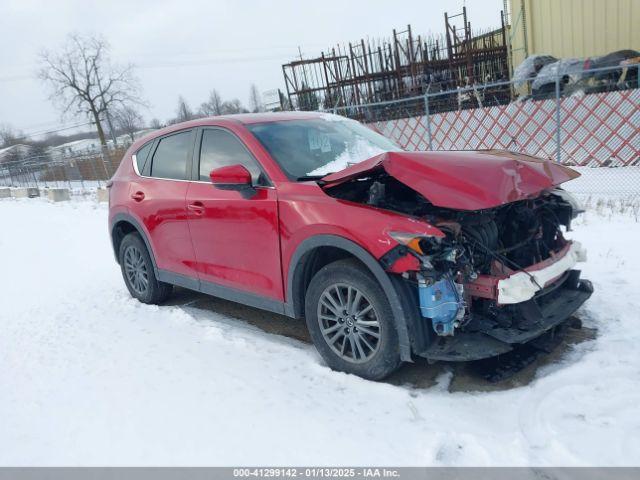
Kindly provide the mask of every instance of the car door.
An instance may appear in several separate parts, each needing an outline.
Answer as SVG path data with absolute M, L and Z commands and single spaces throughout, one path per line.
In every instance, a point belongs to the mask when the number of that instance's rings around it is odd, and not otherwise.
M 195 289 L 198 285 L 197 274 L 194 269 L 195 257 L 187 221 L 186 196 L 191 168 L 191 161 L 196 130 L 192 129 L 174 133 L 160 138 L 154 142 L 144 164 L 136 164 L 140 174 L 131 184 L 130 191 L 132 211 L 143 223 L 147 232 L 162 279 L 167 281 L 176 279 L 168 277 L 177 274 L 186 278 L 191 277 L 194 281 L 178 282 Z
M 190 183 L 187 194 L 187 202 L 189 225 L 202 290 L 212 294 L 254 305 L 277 310 L 274 306 L 283 301 L 283 294 L 278 223 L 277 195 L 259 164 L 242 141 L 231 130 L 215 127 L 203 127 L 198 134 L 194 159 L 194 174 L 197 179 Z M 240 191 L 216 188 L 209 179 L 211 169 L 237 164 L 245 166 L 252 174 L 255 195 L 245 199 Z

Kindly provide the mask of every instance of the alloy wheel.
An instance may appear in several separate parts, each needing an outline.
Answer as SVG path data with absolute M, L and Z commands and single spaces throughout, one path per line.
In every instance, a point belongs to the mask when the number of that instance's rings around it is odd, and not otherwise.
M 368 361 L 378 350 L 380 345 L 381 333 L 380 325 L 376 311 L 367 297 L 359 289 L 347 284 L 337 283 L 326 287 L 319 300 L 317 314 L 323 338 L 333 351 L 344 360 L 354 363 L 362 363 Z
M 129 245 L 124 252 L 124 261 L 125 273 L 130 286 L 138 295 L 144 295 L 147 291 L 149 287 L 149 279 L 147 267 L 145 260 L 140 249 L 133 245 Z

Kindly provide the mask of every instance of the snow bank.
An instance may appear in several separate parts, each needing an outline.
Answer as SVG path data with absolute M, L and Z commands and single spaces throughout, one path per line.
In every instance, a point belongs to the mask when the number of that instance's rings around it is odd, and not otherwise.
M 52 205 L 40 200 L 0 200 L 0 262 L 2 266 L 0 328 L 0 465 L 258 465 L 262 464 L 371 465 L 637 465 L 640 448 L 640 358 L 636 352 L 640 341 L 636 273 L 640 268 L 640 256 L 635 253 L 640 235 L 640 224 L 631 216 L 617 214 L 611 218 L 591 211 L 576 226 L 575 236 L 589 249 L 589 261 L 583 267 L 585 276 L 594 280 L 596 292 L 580 314 L 588 326 L 599 328 L 597 340 L 579 345 L 562 362 L 542 370 L 530 386 L 492 393 L 448 393 L 446 374 L 434 388 L 420 390 L 367 381 L 329 370 L 310 346 L 286 338 L 265 334 L 218 314 L 185 308 L 145 306 L 129 298 L 112 255 L 106 230 L 106 208 L 84 201 Z

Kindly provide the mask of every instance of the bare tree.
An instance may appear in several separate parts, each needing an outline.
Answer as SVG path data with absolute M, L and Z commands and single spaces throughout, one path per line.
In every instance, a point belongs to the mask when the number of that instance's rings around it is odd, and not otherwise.
M 2 124 L 0 127 L 0 147 L 7 147 L 19 143 L 24 142 L 25 138 L 23 133 L 16 130 L 11 126 L 7 124 Z
M 124 106 L 117 111 L 115 115 L 115 121 L 118 129 L 130 136 L 131 142 L 135 142 L 135 133 L 143 127 L 144 121 L 139 112 L 134 108 L 130 106 Z
M 250 88 L 250 99 L 249 97 L 250 104 L 250 108 L 254 113 L 263 111 L 264 109 L 260 93 L 259 94 L 258 87 L 253 83 Z
M 52 88 L 50 99 L 59 106 L 64 114 L 88 116 L 94 123 L 102 146 L 106 148 L 106 140 L 102 122 L 109 112 L 126 104 L 141 103 L 138 94 L 138 85 L 131 65 L 119 66 L 112 64 L 109 57 L 109 45 L 105 40 L 95 37 L 75 35 L 70 35 L 62 49 L 56 52 L 46 51 L 41 53 L 38 77 Z
M 232 100 L 223 102 L 221 109 L 221 113 L 224 114 L 248 113 L 248 111 L 237 98 Z
M 214 116 L 222 114 L 222 106 L 223 102 L 217 90 L 213 89 L 209 95 L 209 99 L 201 104 L 199 111 L 201 115 L 206 116 Z
M 35 163 L 44 164 L 48 163 L 51 158 L 45 141 L 39 141 L 31 143 L 31 149 L 29 152 L 29 160 Z
M 158 118 L 154 118 L 150 121 L 149 126 L 150 128 L 154 129 L 158 129 L 163 128 L 163 124 L 161 122 Z
M 175 123 L 178 123 L 190 120 L 195 118 L 193 112 L 187 103 L 184 97 L 180 96 L 178 100 L 178 107 L 176 113 Z

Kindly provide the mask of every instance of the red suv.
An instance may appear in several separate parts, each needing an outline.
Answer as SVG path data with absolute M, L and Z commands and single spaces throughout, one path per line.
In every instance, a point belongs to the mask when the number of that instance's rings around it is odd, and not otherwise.
M 571 315 L 592 294 L 592 287 L 573 266 L 586 257 L 578 242 L 565 239 L 563 233 L 580 210 L 574 199 L 557 185 L 579 175 L 557 163 L 505 151 L 405 152 L 381 135 L 355 121 L 328 114 L 296 112 L 213 117 L 170 126 L 135 142 L 128 150 L 110 184 L 110 230 L 115 254 L 130 294 L 144 303 L 162 303 L 176 285 L 297 318 L 304 318 L 316 348 L 330 367 L 372 379 L 381 379 L 415 356 L 436 360 L 470 360 L 496 356 L 564 326 Z

